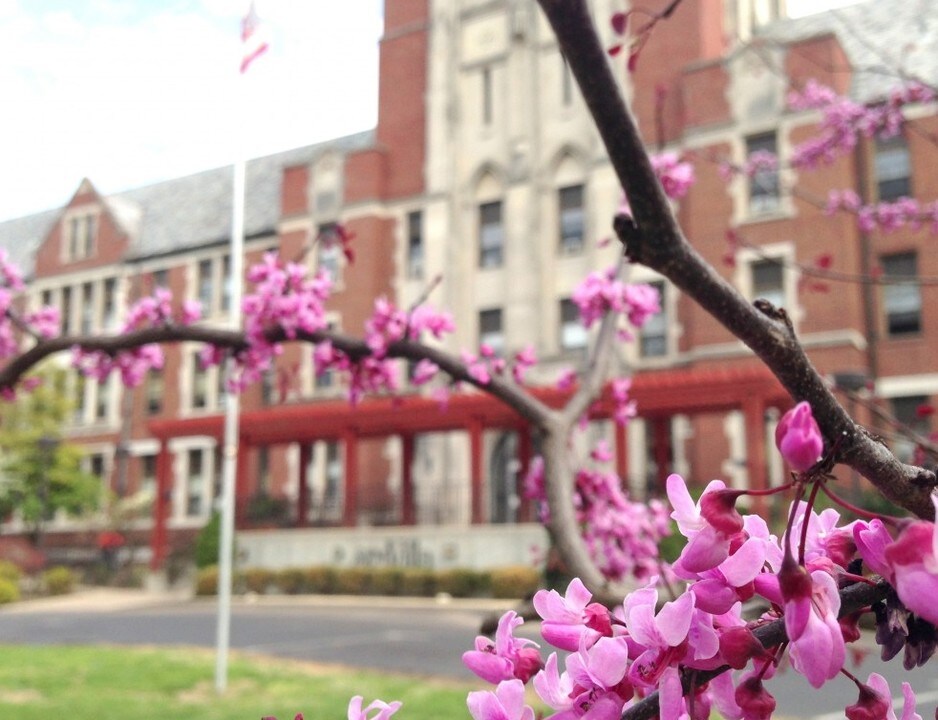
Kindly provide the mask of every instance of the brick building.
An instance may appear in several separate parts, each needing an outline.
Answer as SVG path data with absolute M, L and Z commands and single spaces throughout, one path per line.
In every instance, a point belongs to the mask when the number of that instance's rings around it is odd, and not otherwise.
M 534 382 L 550 386 L 560 370 L 582 361 L 589 337 L 577 324 L 571 294 L 583 275 L 614 263 L 617 248 L 595 242 L 606 235 L 621 192 L 547 23 L 530 0 L 386 0 L 380 67 L 379 116 L 376 130 L 255 160 L 247 165 L 246 262 L 271 249 L 296 258 L 321 228 L 343 221 L 358 235 L 357 262 L 347 266 L 333 250 L 306 254 L 307 262 L 333 273 L 338 286 L 331 307 L 336 326 L 356 334 L 379 295 L 408 307 L 439 272 L 445 277 L 432 302 L 453 309 L 458 327 L 451 348 L 475 348 L 483 340 L 509 353 L 531 344 L 542 361 Z M 832 188 L 856 190 L 871 201 L 908 195 L 930 200 L 938 195 L 930 160 L 938 121 L 933 104 L 910 110 L 909 129 L 888 143 L 869 142 L 823 170 L 799 174 L 787 169 L 724 181 L 714 159 L 740 163 L 755 150 L 775 151 L 783 164 L 793 145 L 810 136 L 817 114 L 786 110 L 786 91 L 812 77 L 866 102 L 883 97 L 892 85 L 884 74 L 849 70 L 870 65 L 870 45 L 888 50 L 911 38 L 938 33 L 938 9 L 929 2 L 880 1 L 796 20 L 785 19 L 781 0 L 687 0 L 649 39 L 634 75 L 615 65 L 650 144 L 695 156 L 698 181 L 677 209 L 688 237 L 745 296 L 767 298 L 787 309 L 805 346 L 821 372 L 863 379 L 899 418 L 925 428 L 915 410 L 938 392 L 938 376 L 927 363 L 938 337 L 938 318 L 928 315 L 933 284 L 888 283 L 889 278 L 938 277 L 925 232 L 862 233 L 851 216 L 826 216 L 815 200 Z M 447 418 L 414 404 L 405 429 L 395 427 L 394 409 L 375 401 L 371 420 L 343 409 L 342 390 L 333 377 L 314 377 L 308 348 L 290 347 L 265 385 L 250 389 L 243 398 L 238 514 L 241 525 L 360 526 L 458 526 L 530 520 L 515 484 L 533 450 L 521 423 L 469 398 Z M 224 168 L 104 197 L 85 179 L 65 207 L 0 224 L 0 244 L 28 271 L 32 301 L 59 305 L 66 332 L 107 331 L 128 299 L 161 285 L 204 304 L 210 321 L 225 321 L 232 170 Z M 658 284 L 664 312 L 618 352 L 617 373 L 635 373 L 640 416 L 624 433 L 598 422 L 590 433 L 615 440 L 617 466 L 636 496 L 655 491 L 672 467 L 699 483 L 718 476 L 740 486 L 778 482 L 784 470 L 765 449 L 782 399 L 745 348 L 698 308 L 650 271 L 634 267 L 630 279 Z M 161 496 L 173 543 L 182 546 L 209 515 L 220 472 L 221 393 L 218 372 L 199 368 L 194 347 L 168 347 L 166 369 L 134 392 L 75 380 L 76 415 L 68 436 L 86 446 L 89 466 L 119 496 L 156 488 L 161 456 L 170 482 Z M 826 282 L 822 293 L 798 269 L 827 253 L 839 274 L 885 274 L 882 284 Z M 930 79 L 938 69 L 932 47 L 924 41 L 900 58 L 906 71 Z M 65 545 L 81 540 L 88 524 L 60 518 L 52 535 Z M 606 19 L 620 4 L 595 0 L 597 23 L 613 42 Z M 294 540 L 288 555 L 297 562 L 307 559 Z M 726 402 L 697 402 L 698 396 L 722 394 Z M 334 550 L 331 560 L 347 562 L 352 555 Z M 729 228 L 741 242 L 727 245 Z

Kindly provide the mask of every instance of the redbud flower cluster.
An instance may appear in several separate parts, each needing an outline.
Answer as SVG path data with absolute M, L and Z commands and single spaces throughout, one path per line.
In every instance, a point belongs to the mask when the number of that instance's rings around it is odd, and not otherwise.
M 591 272 L 575 290 L 572 297 L 573 302 L 578 306 L 581 320 L 585 327 L 589 328 L 608 312 L 612 311 L 625 314 L 631 325 L 639 329 L 650 316 L 661 311 L 658 292 L 653 286 L 645 284 L 628 284 L 617 278 L 617 268 L 611 268 L 604 272 Z

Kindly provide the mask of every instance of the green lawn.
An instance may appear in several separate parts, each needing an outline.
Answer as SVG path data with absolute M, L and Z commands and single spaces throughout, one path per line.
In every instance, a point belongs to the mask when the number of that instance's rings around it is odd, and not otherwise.
M 0 645 L 0 717 L 21 720 L 125 720 L 257 720 L 269 714 L 281 720 L 291 720 L 301 711 L 307 720 L 345 720 L 349 697 L 363 694 L 366 704 L 374 699 L 401 700 L 404 704 L 394 720 L 470 720 L 465 703 L 467 690 L 483 688 L 457 683 L 387 675 L 234 654 L 231 659 L 228 690 L 222 698 L 214 694 L 214 655 L 210 651 L 191 649 L 147 649 L 107 647 L 41 647 Z

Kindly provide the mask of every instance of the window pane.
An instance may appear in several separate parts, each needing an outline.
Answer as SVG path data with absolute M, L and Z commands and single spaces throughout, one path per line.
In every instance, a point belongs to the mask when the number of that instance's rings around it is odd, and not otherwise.
M 212 268 L 213 264 L 211 260 L 201 260 L 198 266 L 198 299 L 202 306 L 203 314 L 208 315 L 214 313 Z
M 501 266 L 503 259 L 503 248 L 504 240 L 501 213 L 501 202 L 495 202 L 485 203 L 479 206 L 479 234 L 480 256 L 480 267 L 485 268 Z
M 883 304 L 886 317 L 887 331 L 889 335 L 898 335 L 921 332 L 921 312 L 922 308 L 920 286 L 915 282 L 906 282 L 899 284 L 886 284 L 883 289 Z M 885 280 L 898 279 L 914 280 L 917 276 L 917 257 L 915 253 L 903 253 L 881 257 L 881 262 Z
M 560 242 L 561 251 L 565 253 L 573 253 L 582 250 L 584 243 L 584 226 L 585 220 L 583 196 L 583 185 L 579 185 L 559 189 L 559 198 Z
M 893 200 L 910 195 L 910 185 L 911 165 L 908 147 L 903 137 L 899 136 L 885 141 L 877 141 L 874 165 L 879 200 L 884 201 Z
M 667 333 L 668 323 L 665 308 L 665 286 L 663 282 L 649 283 L 659 292 L 661 311 L 649 317 L 639 331 L 639 355 L 644 358 L 665 356 L 668 352 L 668 340 Z
M 408 214 L 407 223 L 408 233 L 407 256 L 407 271 L 409 279 L 419 279 L 423 277 L 423 254 L 422 213 L 419 211 L 415 211 Z
M 773 212 L 778 207 L 779 191 L 779 181 L 777 167 L 777 149 L 776 136 L 773 132 L 747 137 L 746 142 L 747 161 L 756 163 L 755 168 L 749 177 L 749 186 L 750 212 L 755 213 Z
M 501 309 L 482 310 L 479 314 L 479 341 L 480 345 L 485 344 L 491 347 L 497 354 L 501 354 L 504 349 L 504 340 L 502 324 L 502 313 Z
M 580 318 L 578 306 L 571 299 L 562 299 L 560 306 L 561 321 L 560 332 L 560 345 L 562 351 L 575 351 L 584 349 L 587 345 L 588 339 L 588 333 Z
M 753 299 L 762 298 L 770 302 L 777 307 L 784 307 L 787 303 L 784 288 L 784 268 L 780 261 L 767 259 L 756 261 L 751 264 Z

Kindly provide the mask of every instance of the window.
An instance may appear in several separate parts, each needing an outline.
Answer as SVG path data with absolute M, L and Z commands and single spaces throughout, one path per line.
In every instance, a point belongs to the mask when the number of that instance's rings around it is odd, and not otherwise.
M 752 136 L 746 138 L 746 145 L 747 165 L 750 169 L 749 178 L 749 212 L 755 214 L 767 213 L 777 210 L 779 203 L 779 181 L 777 165 L 777 145 L 775 131 Z
M 639 330 L 639 355 L 643 358 L 661 357 L 668 355 L 668 320 L 666 312 L 666 288 L 663 281 L 648 283 L 658 291 L 660 301 L 661 311 L 648 317 L 645 323 Z
M 71 334 L 73 330 L 72 319 L 72 287 L 66 287 L 62 289 L 62 299 L 61 318 L 63 334 L 67 335 Z
M 911 396 L 895 397 L 890 400 L 892 414 L 901 425 L 918 434 L 926 436 L 930 433 L 930 412 L 921 412 L 930 406 L 930 399 L 924 395 Z M 913 463 L 916 445 L 913 440 L 905 436 L 901 432 L 897 432 L 892 443 L 892 450 L 900 461 L 907 463 Z
M 81 285 L 80 329 L 80 333 L 86 335 L 92 333 L 95 313 L 94 294 L 94 287 L 92 283 L 88 282 Z
M 144 455 L 139 457 L 140 467 L 140 484 L 139 488 L 140 492 L 149 495 L 155 495 L 157 482 L 157 455 L 156 454 Z
M 408 213 L 407 220 L 407 275 L 409 279 L 422 279 L 424 271 L 424 249 L 422 229 L 422 214 L 419 210 Z
M 204 465 L 203 449 L 190 449 L 187 454 L 188 464 L 188 475 L 186 489 L 186 516 L 198 516 L 203 514 L 203 497 L 205 488 Z
M 191 407 L 194 409 L 204 409 L 208 407 L 208 388 L 209 386 L 207 369 L 203 367 L 199 357 L 196 353 L 191 356 L 192 385 L 191 398 Z
M 788 304 L 784 284 L 784 266 L 781 259 L 766 258 L 753 261 L 749 266 L 751 275 L 752 299 L 762 298 L 770 302 L 777 308 L 784 307 Z
M 96 384 L 95 407 L 95 421 L 100 422 L 106 421 L 109 417 L 111 390 L 111 380 L 108 379 L 100 383 Z
M 492 268 L 501 266 L 503 262 L 504 235 L 502 221 L 502 203 L 497 201 L 480 204 L 479 209 L 479 241 L 480 255 L 479 264 L 481 268 Z
M 888 336 L 897 336 L 921 332 L 921 315 L 922 305 L 920 288 L 917 282 L 917 255 L 913 252 L 882 256 L 881 265 L 886 283 L 883 288 L 883 304 Z
M 158 288 L 169 288 L 169 273 L 168 269 L 162 269 L 153 272 L 151 277 L 152 279 L 152 289 L 154 290 Z
M 501 355 L 504 350 L 504 339 L 502 323 L 502 313 L 501 309 L 490 309 L 479 312 L 479 340 L 480 346 L 484 344 L 489 346 L 497 354 Z
M 316 258 L 317 272 L 324 272 L 331 281 L 336 282 L 339 277 L 341 248 L 336 236 L 337 223 L 332 222 L 320 225 L 318 230 L 317 253 Z
M 576 185 L 558 189 L 560 248 L 561 252 L 567 254 L 580 252 L 583 248 L 585 231 L 584 226 L 584 189 L 582 185 Z
M 103 289 L 102 312 L 102 328 L 105 330 L 115 330 L 117 322 L 116 291 L 117 282 L 115 278 L 107 278 L 104 282 Z
M 899 135 L 885 140 L 876 139 L 875 148 L 874 167 L 877 196 L 880 201 L 890 201 L 911 195 L 911 164 L 908 146 L 903 136 Z
M 199 261 L 198 266 L 197 292 L 199 302 L 201 303 L 203 314 L 207 315 L 212 313 L 213 308 L 214 288 L 214 282 L 213 263 L 211 259 Z
M 493 84 L 492 71 L 490 67 L 486 66 L 481 70 L 481 104 L 482 124 L 487 126 L 492 124 L 493 120 Z
M 560 348 L 562 352 L 577 352 L 585 350 L 588 340 L 588 333 L 580 318 L 579 307 L 570 299 L 561 299 L 560 304 Z
M 90 257 L 93 251 L 93 247 L 96 230 L 96 216 L 90 213 L 71 217 L 68 224 L 67 261 L 77 261 Z
M 162 412 L 163 406 L 164 384 L 164 379 L 161 371 L 155 370 L 150 370 L 145 381 L 146 405 L 146 411 L 148 415 L 156 415 Z

